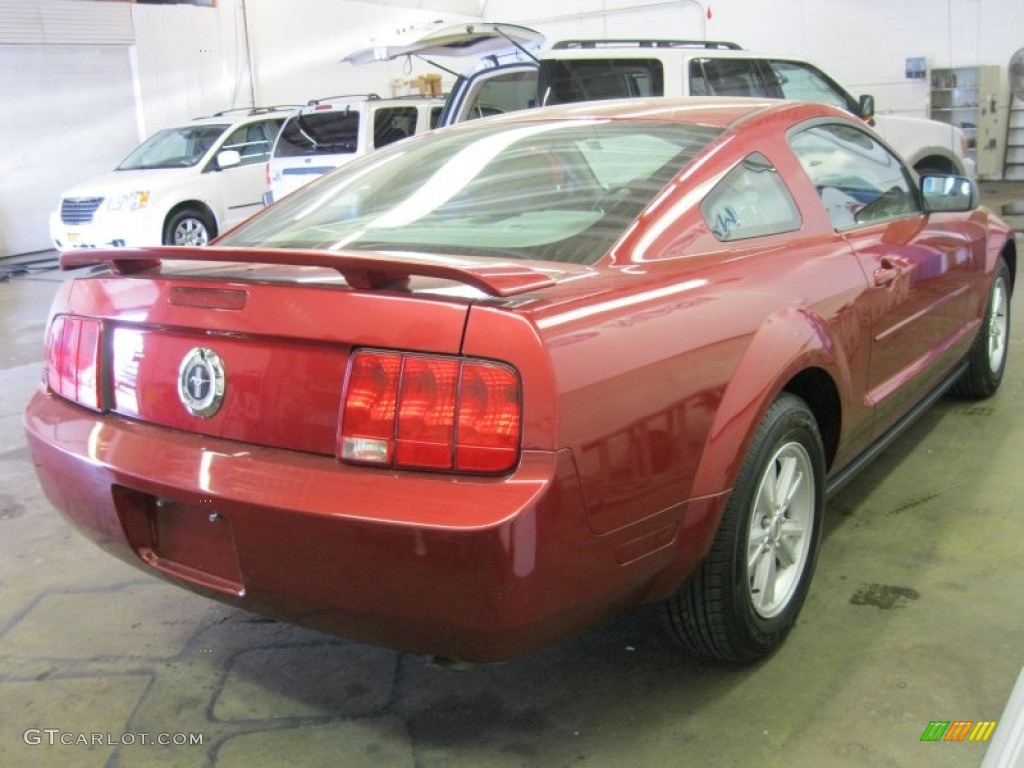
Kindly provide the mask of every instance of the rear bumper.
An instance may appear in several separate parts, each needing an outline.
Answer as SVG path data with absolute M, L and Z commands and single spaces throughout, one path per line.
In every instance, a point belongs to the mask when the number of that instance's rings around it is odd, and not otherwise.
M 196 591 L 246 609 L 367 642 L 413 652 L 477 661 L 507 659 L 598 623 L 650 597 L 655 584 L 691 570 L 708 534 L 709 505 L 682 505 L 610 534 L 595 537 L 589 528 L 571 453 L 526 451 L 515 474 L 501 478 L 471 478 L 348 467 L 326 457 L 249 446 L 91 413 L 40 391 L 26 409 L 25 426 L 41 483 L 51 502 L 87 536 L 119 558 Z

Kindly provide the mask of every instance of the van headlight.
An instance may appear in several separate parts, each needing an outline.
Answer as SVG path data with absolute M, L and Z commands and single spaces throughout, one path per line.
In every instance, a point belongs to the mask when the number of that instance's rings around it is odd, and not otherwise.
M 128 193 L 114 196 L 108 200 L 108 210 L 136 210 L 144 207 L 148 204 L 149 196 L 149 191 L 136 191 Z

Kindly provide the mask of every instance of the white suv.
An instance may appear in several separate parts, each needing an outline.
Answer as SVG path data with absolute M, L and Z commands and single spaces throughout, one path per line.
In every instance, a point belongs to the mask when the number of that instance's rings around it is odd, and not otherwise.
M 267 204 L 279 199 L 319 176 L 372 150 L 435 127 L 444 105 L 444 99 L 423 97 L 383 99 L 374 94 L 349 96 L 338 96 L 314 100 L 291 115 L 282 128 L 274 145 L 268 167 L 269 191 L 264 200 Z
M 71 188 L 62 195 L 59 208 L 50 217 L 50 231 L 55 247 L 60 251 L 82 248 L 132 247 L 152 245 L 205 245 L 209 240 L 261 209 L 262 195 L 266 188 L 266 165 L 274 139 L 289 112 L 278 109 L 246 108 L 221 113 L 157 132 L 132 152 L 114 171 Z
M 605 41 L 581 40 L 560 42 L 541 56 L 537 97 L 542 104 L 548 104 L 638 96 L 740 96 L 787 99 L 827 103 L 863 118 L 918 172 L 950 173 L 975 177 L 975 163 L 967 156 L 968 140 L 958 127 L 928 119 L 874 114 L 874 98 L 866 94 L 856 100 L 818 67 L 803 59 L 749 52 L 732 43 L 707 41 Z
M 915 170 L 975 176 L 975 164 L 967 155 L 967 142 L 960 128 L 928 119 L 874 114 L 874 99 L 867 95 L 856 99 L 816 66 L 800 58 L 753 53 L 729 42 L 672 40 L 572 40 L 559 42 L 535 56 L 533 50 L 540 47 L 544 37 L 530 29 L 506 24 L 468 24 L 431 31 L 415 43 L 406 40 L 393 46 L 379 45 L 346 56 L 353 63 L 423 54 L 456 56 L 483 51 L 492 65 L 459 77 L 449 96 L 440 125 L 445 125 L 499 112 L 560 103 L 629 97 L 654 96 L 678 97 L 708 95 L 783 98 L 827 103 L 843 108 L 867 121 Z

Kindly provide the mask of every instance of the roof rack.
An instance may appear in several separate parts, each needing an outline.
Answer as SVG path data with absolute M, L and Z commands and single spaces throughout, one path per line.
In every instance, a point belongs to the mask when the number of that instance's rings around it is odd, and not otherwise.
M 368 100 L 378 100 L 382 97 L 375 93 L 359 93 L 357 94 L 343 94 L 317 98 L 309 100 L 305 106 L 313 106 L 328 101 L 345 98 L 364 98 Z
M 616 39 L 612 40 L 596 39 L 572 39 L 557 42 L 550 48 L 555 49 L 591 49 L 611 47 L 666 48 L 697 48 L 723 50 L 743 50 L 741 46 L 733 42 L 701 40 L 665 40 L 643 39 Z
M 216 112 L 210 117 L 221 117 L 233 113 L 244 112 L 248 115 L 256 115 L 296 108 L 299 105 L 274 105 L 270 106 L 257 106 L 230 108 Z
M 403 94 L 391 97 L 392 100 L 427 100 L 434 99 L 432 100 L 444 99 L 447 95 L 434 95 L 419 93 L 420 94 L 412 93 L 407 94 Z

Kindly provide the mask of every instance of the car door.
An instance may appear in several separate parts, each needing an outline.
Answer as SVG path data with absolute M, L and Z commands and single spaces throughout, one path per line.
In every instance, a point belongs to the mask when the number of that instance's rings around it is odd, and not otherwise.
M 222 232 L 263 208 L 262 196 L 266 189 L 266 167 L 276 133 L 280 126 L 280 121 L 262 120 L 245 124 L 236 128 L 228 135 L 218 151 L 233 150 L 239 152 L 240 162 L 236 165 L 223 168 L 218 167 L 216 155 L 211 162 L 209 172 L 216 174 L 220 199 L 219 212 L 223 219 L 218 230 Z
M 980 288 L 983 265 L 983 243 L 971 241 L 963 229 L 950 217 L 924 214 L 912 172 L 875 135 L 849 122 L 818 122 L 790 134 L 790 145 L 816 188 L 836 231 L 852 249 L 862 268 L 870 290 L 871 351 L 865 388 L 868 404 L 874 408 L 876 435 L 886 430 L 913 404 L 925 396 L 957 362 L 952 345 L 965 332 L 964 319 L 970 315 L 970 302 Z

